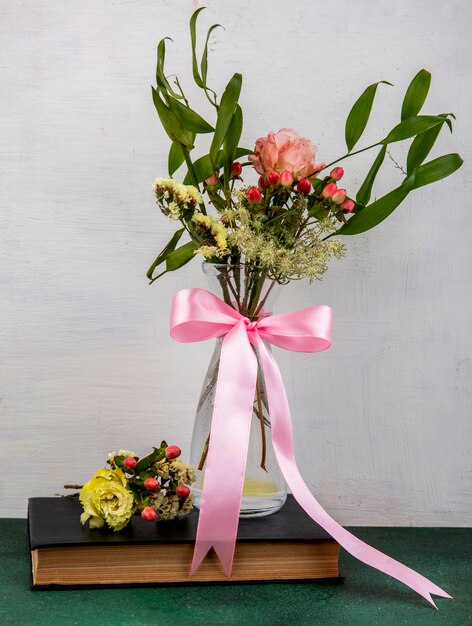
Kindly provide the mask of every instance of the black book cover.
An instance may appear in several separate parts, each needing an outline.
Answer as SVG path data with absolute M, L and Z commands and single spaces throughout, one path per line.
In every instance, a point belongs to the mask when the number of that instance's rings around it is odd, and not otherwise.
M 148 522 L 135 515 L 128 526 L 118 532 L 105 528 L 91 530 L 79 522 L 82 508 L 78 498 L 70 497 L 36 498 L 29 499 L 28 514 L 28 526 L 31 551 L 40 547 L 52 547 L 82 545 L 101 545 L 121 543 L 125 544 L 134 543 L 144 544 L 149 543 L 194 543 L 198 519 L 198 510 L 194 508 L 187 517 L 164 522 Z M 277 513 L 261 518 L 240 519 L 237 537 L 237 541 L 334 541 L 327 532 L 314 522 L 297 503 L 291 494 L 285 504 Z

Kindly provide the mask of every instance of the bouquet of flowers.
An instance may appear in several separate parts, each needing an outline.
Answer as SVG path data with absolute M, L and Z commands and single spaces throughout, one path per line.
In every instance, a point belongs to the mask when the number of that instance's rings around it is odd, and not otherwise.
M 122 530 L 130 521 L 134 514 L 140 514 L 142 518 L 148 521 L 172 520 L 176 517 L 184 517 L 192 510 L 194 499 L 189 487 L 195 479 L 193 467 L 182 462 L 179 458 L 181 451 L 178 446 L 169 445 L 164 440 L 158 448 L 154 448 L 150 454 L 140 459 L 134 452 L 127 450 L 109 453 L 107 460 L 112 469 L 100 469 L 81 489 L 79 497 L 84 510 L 81 516 L 81 524 L 88 523 L 90 528 L 99 528 L 106 525 L 115 531 Z
M 256 319 L 263 305 L 258 300 L 261 280 L 266 276 L 280 283 L 303 278 L 320 279 L 326 270 L 329 258 L 343 256 L 344 244 L 332 237 L 357 235 L 375 227 L 393 212 L 411 191 L 449 176 L 461 166 L 462 160 L 458 154 L 447 154 L 425 162 L 442 128 L 446 126 L 452 131 L 453 113 L 420 114 L 430 88 L 431 74 L 422 68 L 411 82 L 404 97 L 399 121 L 387 135 L 372 145 L 354 150 L 368 122 L 377 89 L 390 83 L 384 80 L 368 86 L 354 104 L 347 118 L 345 129 L 347 152 L 328 164 L 317 160 L 317 147 L 310 141 L 287 127 L 257 139 L 253 150 L 239 147 L 243 126 L 243 112 L 238 102 L 242 86 L 242 74 L 234 73 L 220 99 L 208 83 L 208 47 L 211 34 L 219 25 L 210 26 L 200 59 L 197 54 L 197 19 L 201 8 L 194 12 L 190 21 L 193 79 L 215 109 L 216 121 L 211 124 L 192 108 L 179 78 L 175 77 L 172 84 L 164 69 L 166 38 L 160 41 L 157 51 L 156 86 L 152 88 L 153 101 L 161 122 L 171 141 L 168 160 L 169 178 L 156 178 L 153 187 L 159 208 L 170 219 L 182 224 L 146 272 L 151 283 L 167 272 L 175 271 L 198 256 L 211 263 L 245 267 L 246 293 L 242 294 L 237 273 L 225 285 L 225 300 L 251 319 Z M 389 146 L 411 140 L 404 165 L 394 162 L 404 175 L 401 184 L 381 197 L 371 200 L 377 175 L 390 153 Z M 375 158 L 356 194 L 338 186 L 344 172 L 339 162 L 367 150 L 376 150 Z M 197 158 L 192 157 L 200 134 L 209 134 L 211 139 L 209 152 Z M 173 176 L 185 163 L 186 170 L 180 183 Z M 254 181 L 246 182 L 245 168 Z M 181 239 L 185 234 L 189 240 L 181 246 Z
M 190 18 L 193 80 L 212 106 L 216 117 L 211 123 L 192 108 L 180 78 L 168 76 L 165 70 L 166 38 L 157 47 L 156 86 L 151 89 L 156 112 L 171 142 L 168 158 L 168 178 L 156 178 L 153 187 L 159 209 L 171 220 L 181 223 L 146 273 L 151 283 L 198 257 L 203 258 L 205 272 L 217 279 L 220 298 L 203 289 L 183 289 L 174 296 L 171 314 L 171 336 L 178 341 L 189 342 L 218 339 L 198 404 L 192 446 L 192 459 L 197 467 L 196 504 L 200 509 L 192 572 L 196 570 L 212 546 L 230 576 L 239 516 L 267 515 L 278 510 L 286 500 L 286 482 L 303 509 L 346 549 L 361 560 L 401 580 L 432 602 L 431 593 L 450 598 L 446 592 L 405 566 L 354 537 L 327 514 L 307 488 L 296 466 L 289 405 L 281 376 L 269 344 L 299 352 L 318 352 L 330 347 L 331 309 L 321 305 L 281 315 L 271 315 L 273 287 L 293 280 L 322 278 L 331 257 L 342 257 L 345 245 L 336 237 L 360 234 L 378 225 L 391 214 L 412 191 L 447 177 L 463 165 L 459 154 L 448 154 L 426 161 L 443 127 L 452 131 L 453 113 L 421 114 L 430 86 L 431 74 L 420 69 L 406 90 L 399 117 L 389 132 L 372 145 L 357 147 L 368 122 L 378 88 L 392 84 L 382 80 L 367 87 L 352 107 L 345 124 L 346 153 L 325 164 L 311 141 L 288 127 L 259 137 L 251 149 L 240 146 L 244 116 L 239 102 L 243 75 L 234 73 L 220 98 L 208 81 L 208 46 L 215 24 L 209 28 L 200 55 L 197 51 L 197 22 L 201 7 Z M 376 153 L 357 192 L 340 187 L 345 172 L 339 163 L 369 149 Z M 390 161 L 402 172 L 402 184 L 376 198 L 374 188 L 380 168 Z M 403 165 L 390 154 L 391 145 L 410 142 Z M 201 134 L 210 136 L 208 153 L 193 156 Z M 220 490 L 218 467 L 225 466 L 225 491 Z M 205 480 L 200 472 L 205 464 Z

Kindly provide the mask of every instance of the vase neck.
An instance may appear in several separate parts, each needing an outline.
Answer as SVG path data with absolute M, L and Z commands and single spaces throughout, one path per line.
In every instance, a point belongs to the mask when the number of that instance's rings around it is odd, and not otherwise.
M 249 319 L 255 321 L 272 314 L 273 305 L 280 289 L 280 285 L 274 280 L 269 278 L 260 270 L 249 265 L 238 265 L 203 263 L 202 267 L 213 291 L 227 304 Z

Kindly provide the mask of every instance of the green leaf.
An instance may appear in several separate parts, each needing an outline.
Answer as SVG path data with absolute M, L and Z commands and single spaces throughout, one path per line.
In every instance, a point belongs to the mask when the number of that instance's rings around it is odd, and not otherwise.
M 417 116 L 406 119 L 393 128 L 387 136 L 381 143 L 386 144 L 401 141 L 412 137 L 422 133 L 440 124 L 443 124 L 445 120 L 443 116 Z
M 168 159 L 168 169 L 170 178 L 179 168 L 183 163 L 185 159 L 181 144 L 174 142 L 172 142 L 169 152 Z
M 377 88 L 379 84 L 393 85 L 387 81 L 380 81 L 369 86 L 365 90 L 355 103 L 350 112 L 346 121 L 345 132 L 345 139 L 349 153 L 360 138 L 367 124 L 371 111 Z
M 208 49 L 209 39 L 211 34 L 215 29 L 219 27 L 224 28 L 219 24 L 214 24 L 209 28 L 206 39 L 201 61 L 201 75 L 202 81 L 205 86 L 207 81 L 208 63 Z
M 199 87 L 204 88 L 205 86 L 203 81 L 199 73 L 196 51 L 196 23 L 199 13 L 206 7 L 200 7 L 193 13 L 190 19 L 190 32 L 191 36 L 192 56 L 192 70 L 194 79 L 196 83 Z
M 134 468 L 135 474 L 139 474 L 141 472 L 146 470 L 154 463 L 164 458 L 165 458 L 165 452 L 159 449 L 154 448 L 153 452 L 148 455 L 140 460 Z M 138 481 L 135 482 L 138 484 Z
M 442 125 L 438 125 L 416 136 L 411 145 L 407 157 L 407 173 L 409 174 L 416 168 L 420 166 L 428 155 L 432 148 L 442 128 Z
M 315 177 L 309 179 L 313 187 L 314 193 L 317 194 L 321 192 L 323 187 L 323 181 Z
M 175 113 L 164 103 L 156 89 L 152 88 L 152 93 L 153 101 L 161 122 L 170 139 L 185 146 L 189 149 L 193 149 L 193 142 L 189 133 L 189 132 L 184 129 Z
M 206 133 L 213 132 L 214 128 L 197 113 L 189 107 L 183 104 L 177 100 L 171 97 L 166 97 L 170 108 L 178 118 L 183 128 L 196 133 Z
M 319 220 L 322 220 L 328 217 L 329 213 L 329 209 L 327 209 L 321 206 L 317 205 L 313 206 L 308 212 L 308 217 L 313 217 Z
M 182 228 L 175 232 L 171 239 L 166 245 L 151 266 L 147 272 L 146 276 L 152 281 L 154 269 L 165 261 L 168 254 L 174 251 L 177 244 L 185 230 L 185 228 Z
M 215 162 L 219 151 L 225 139 L 229 127 L 233 118 L 241 90 L 242 82 L 242 77 L 240 73 L 235 73 L 228 83 L 222 96 L 214 134 L 210 149 L 210 155 L 213 162 Z
M 431 80 L 431 75 L 426 69 L 421 69 L 411 82 L 406 92 L 403 102 L 401 112 L 401 119 L 402 121 L 417 115 L 421 109 L 427 97 L 429 91 Z
M 165 41 L 167 40 L 172 41 L 172 39 L 168 37 L 164 37 L 159 43 L 157 47 L 156 81 L 157 88 L 165 93 L 169 93 L 176 98 L 181 99 L 182 95 L 175 92 L 170 85 L 165 75 L 164 69 L 165 55 Z
M 454 114 L 448 114 L 446 115 L 444 114 L 440 116 L 446 117 L 445 122 L 449 128 L 449 129 L 452 134 L 453 130 L 452 124 L 451 120 L 447 119 L 447 115 L 449 115 L 455 118 L 453 115 Z
M 356 202 L 365 207 L 368 203 L 370 199 L 374 182 L 378 172 L 384 160 L 387 148 L 385 144 L 379 152 L 376 158 L 358 192 L 356 198 Z
M 388 217 L 399 205 L 406 197 L 410 191 L 414 188 L 415 176 L 411 175 L 404 182 L 401 186 L 395 189 L 363 209 L 351 217 L 334 235 L 355 235 L 366 231 L 376 226 Z
M 195 250 L 199 247 L 198 243 L 192 240 L 193 241 L 188 242 L 179 248 L 170 253 L 166 258 L 166 271 L 174 271 L 178 269 L 187 263 L 194 258 L 195 254 Z
M 199 183 L 203 181 L 214 173 L 214 167 L 209 154 L 207 154 L 194 161 L 193 165 L 197 181 Z M 223 166 L 223 153 L 224 152 L 220 151 L 215 164 L 216 170 Z M 192 178 L 188 172 L 184 179 L 184 184 L 192 184 Z
M 224 160 L 224 172 L 225 180 L 228 180 L 231 175 L 232 165 L 235 158 L 236 152 L 243 128 L 243 115 L 241 107 L 236 103 L 236 108 L 225 138 L 223 146 Z
M 127 487 L 132 491 L 134 495 L 139 497 L 140 495 L 140 491 L 138 487 L 132 481 L 128 480 L 128 484 Z
M 227 199 L 221 196 L 217 190 L 208 189 L 208 195 L 211 203 L 215 209 L 219 212 L 224 211 L 228 207 L 228 203 Z
M 452 153 L 437 158 L 423 165 L 415 170 L 415 178 L 414 189 L 433 183 L 445 178 L 453 173 L 461 167 L 464 162 L 458 153 Z

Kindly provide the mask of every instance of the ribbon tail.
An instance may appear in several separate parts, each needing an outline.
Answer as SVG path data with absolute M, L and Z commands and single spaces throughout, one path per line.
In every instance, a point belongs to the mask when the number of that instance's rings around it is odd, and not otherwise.
M 231 576 L 234 554 L 235 544 L 230 541 L 219 541 L 221 542 L 197 539 L 195 547 L 190 572 L 190 576 L 193 576 L 212 547 L 214 549 L 223 567 L 225 573 L 227 577 Z
M 266 385 L 271 423 L 271 431 L 274 450 L 282 473 L 293 495 L 302 508 L 342 546 L 352 555 L 361 561 L 395 578 L 410 587 L 437 608 L 430 594 L 450 598 L 449 594 L 420 574 L 357 538 L 330 517 L 310 492 L 299 472 L 295 460 L 290 411 L 287 398 L 280 371 L 274 358 L 259 336 L 257 343 Z
M 243 319 L 226 334 L 223 341 L 215 397 L 210 439 L 205 472 L 194 554 L 190 574 L 194 574 L 210 549 L 214 548 L 227 576 L 231 575 L 238 525 L 247 456 L 257 374 L 257 359 L 249 341 Z

